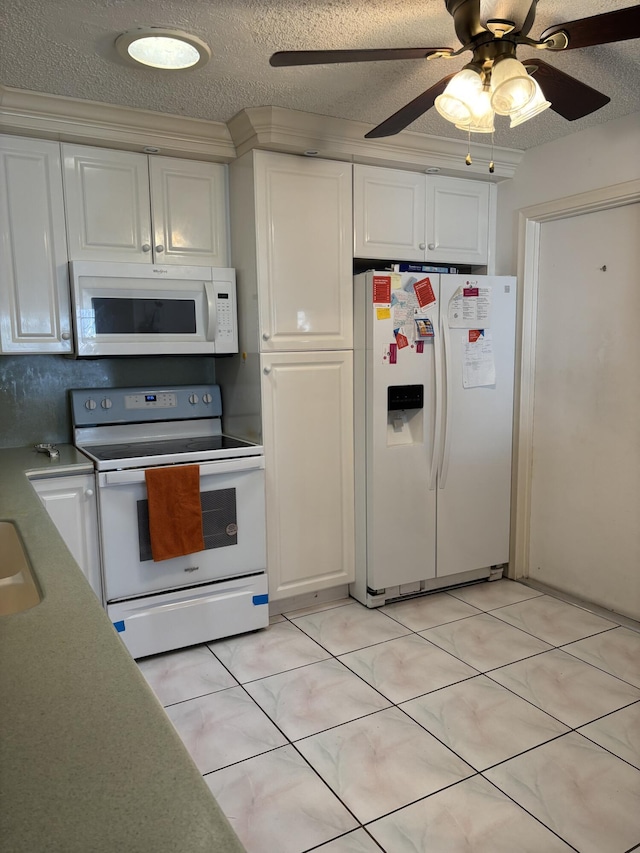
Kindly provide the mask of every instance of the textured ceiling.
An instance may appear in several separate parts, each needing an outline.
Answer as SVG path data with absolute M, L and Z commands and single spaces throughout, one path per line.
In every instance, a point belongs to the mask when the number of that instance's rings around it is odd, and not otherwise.
M 268 58 L 276 50 L 435 46 L 459 46 L 443 0 L 53 0 L 17 0 L 0 8 L 0 83 L 12 87 L 224 122 L 246 107 L 276 106 L 378 124 L 448 73 L 462 67 L 470 53 L 451 60 L 421 60 L 281 68 L 270 68 Z M 522 60 L 534 54 L 611 96 L 611 103 L 585 119 L 568 122 L 550 110 L 518 128 L 509 131 L 507 118 L 497 117 L 495 144 L 525 149 L 640 109 L 640 40 L 551 54 L 520 47 L 517 56 Z M 129 28 L 154 25 L 182 29 L 200 37 L 212 47 L 212 60 L 202 68 L 181 73 L 130 67 L 116 54 L 114 38 Z M 551 25 L 633 5 L 629 0 L 539 0 L 537 18 L 530 35 L 535 38 Z M 462 136 L 433 109 L 410 126 L 410 130 L 443 137 Z

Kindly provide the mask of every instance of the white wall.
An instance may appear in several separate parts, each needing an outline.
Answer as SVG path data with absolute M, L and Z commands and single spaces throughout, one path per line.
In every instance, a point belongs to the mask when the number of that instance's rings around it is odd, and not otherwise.
M 526 152 L 514 179 L 498 185 L 498 207 L 496 271 L 501 274 L 517 273 L 518 213 L 520 209 L 597 189 L 640 179 L 640 114 L 633 115 L 576 133 Z M 611 376 L 601 387 L 596 380 L 600 366 L 602 329 L 598 323 L 598 309 L 580 303 L 587 316 L 580 316 L 580 323 L 563 322 L 561 331 L 552 321 L 555 315 L 554 284 L 549 276 L 550 309 L 546 309 L 541 296 L 538 307 L 535 408 L 549 396 L 553 382 L 544 383 L 545 365 L 541 353 L 555 352 L 551 376 L 566 378 L 572 366 L 566 352 L 580 348 L 580 325 L 590 327 L 592 347 L 583 347 L 585 355 L 572 375 L 562 398 L 564 423 L 585 429 L 590 440 L 598 430 L 596 421 L 588 418 L 576 403 L 579 398 L 608 393 Z M 596 516 L 599 504 L 602 529 L 615 528 L 616 518 L 606 518 L 610 503 L 601 491 L 584 489 L 579 469 L 590 463 L 588 452 L 571 471 L 568 466 L 543 466 L 544 459 L 551 458 L 563 440 L 571 447 L 571 429 L 565 430 L 567 435 L 536 429 L 533 423 L 522 425 L 533 444 L 532 478 L 539 493 L 556 494 L 569 502 L 586 501 L 591 519 Z M 574 546 L 580 539 L 567 534 L 567 545 L 572 545 L 554 566 L 550 563 L 542 580 L 550 585 L 636 617 L 637 603 L 625 602 L 625 596 L 638 596 L 638 584 L 634 579 L 633 552 L 637 545 L 630 547 L 625 560 L 613 564 L 622 573 L 616 582 L 617 592 L 613 599 L 608 590 L 597 582 L 596 570 Z M 578 264 L 598 242 L 581 230 L 579 221 L 562 237 L 562 221 L 545 223 L 544 228 L 561 240 L 563 261 L 572 269 L 572 258 Z M 638 269 L 637 241 L 627 237 L 610 254 L 633 269 Z M 627 448 L 617 448 L 636 466 L 640 446 L 634 438 L 633 426 L 626 423 Z M 539 554 L 550 534 L 550 529 L 533 524 L 530 554 Z M 617 418 L 629 419 L 629 412 L 622 404 L 606 412 L 614 424 Z M 564 270 L 563 289 L 570 288 L 575 296 L 580 284 Z M 634 291 L 627 290 L 627 297 L 622 296 L 616 305 L 629 305 Z M 631 343 L 626 351 L 626 363 L 637 360 Z M 540 572 L 536 562 L 531 568 L 531 578 Z M 615 373 L 615 360 L 608 362 L 608 368 Z M 546 293 L 541 273 L 540 294 Z M 601 566 L 601 570 L 612 571 L 612 566 Z M 624 286 L 632 288 L 633 277 Z M 638 384 L 635 375 L 629 386 Z
M 496 274 L 515 274 L 517 270 L 518 211 L 522 208 L 599 188 L 640 178 L 640 113 L 635 113 L 620 119 L 596 126 L 526 151 L 514 178 L 498 184 L 498 203 L 496 265 Z

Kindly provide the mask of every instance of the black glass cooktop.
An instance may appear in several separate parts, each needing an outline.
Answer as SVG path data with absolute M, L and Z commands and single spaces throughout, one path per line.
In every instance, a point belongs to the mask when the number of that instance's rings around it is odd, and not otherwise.
M 177 438 L 144 442 L 134 442 L 126 444 L 93 445 L 86 448 L 97 460 L 107 460 L 128 459 L 142 457 L 171 455 L 184 453 L 217 451 L 250 448 L 256 446 L 251 443 L 224 435 L 189 438 Z

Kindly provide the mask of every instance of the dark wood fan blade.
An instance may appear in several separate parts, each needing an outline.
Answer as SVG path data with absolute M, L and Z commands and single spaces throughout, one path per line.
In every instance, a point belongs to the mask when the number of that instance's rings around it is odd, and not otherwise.
M 635 6 L 553 26 L 544 31 L 540 39 L 542 42 L 557 32 L 565 32 L 568 37 L 568 46 L 564 49 L 573 49 L 616 42 L 640 37 L 640 5 Z
M 592 113 L 609 103 L 609 97 L 583 83 L 579 80 L 536 58 L 524 60 L 525 67 L 536 66 L 535 78 L 539 84 L 547 100 L 551 101 L 551 109 L 570 121 L 576 120 Z
M 425 58 L 432 54 L 440 51 L 447 52 L 453 52 L 453 48 L 446 48 L 429 47 L 423 48 L 360 49 L 350 50 L 321 50 L 283 51 L 274 53 L 269 60 L 270 64 L 275 67 L 357 62 L 416 59 Z
M 431 87 L 366 134 L 364 138 L 379 138 L 393 135 L 400 132 L 432 107 L 437 96 L 441 94 L 450 80 L 456 75 L 452 74 L 443 78 Z

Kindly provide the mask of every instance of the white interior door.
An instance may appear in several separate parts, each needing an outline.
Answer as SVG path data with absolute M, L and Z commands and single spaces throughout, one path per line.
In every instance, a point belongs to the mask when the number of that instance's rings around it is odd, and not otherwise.
M 535 379 L 529 577 L 638 619 L 640 615 L 640 426 L 640 338 L 638 334 L 640 299 L 637 277 L 640 264 L 640 205 L 634 204 L 542 224 L 541 229 Z

